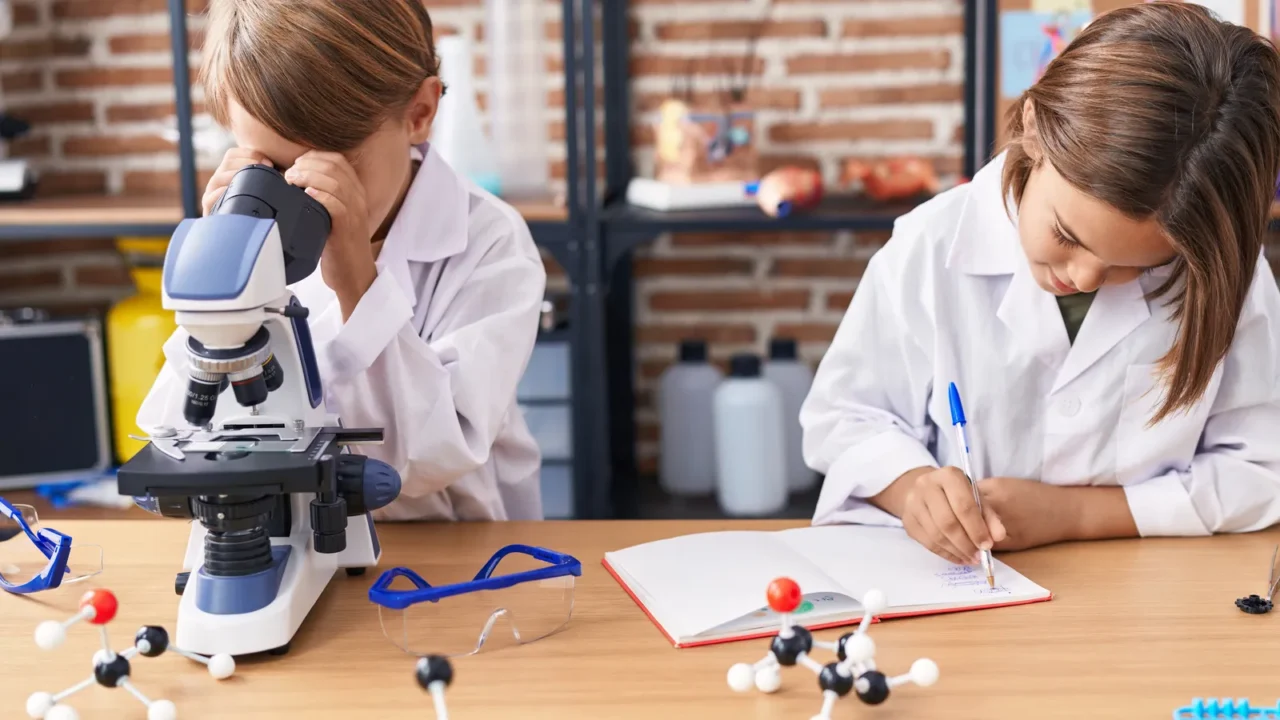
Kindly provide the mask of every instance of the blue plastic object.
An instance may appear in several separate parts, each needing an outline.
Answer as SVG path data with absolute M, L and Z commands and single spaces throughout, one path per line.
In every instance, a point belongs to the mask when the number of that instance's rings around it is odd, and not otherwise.
M 956 384 L 950 382 L 949 389 L 949 396 L 951 416 L 953 425 L 966 425 L 966 420 L 964 411 Z
M 163 285 L 165 293 L 172 298 L 186 300 L 227 300 L 236 298 L 245 290 L 259 255 L 274 224 L 273 220 L 242 215 L 214 215 L 196 219 L 184 219 L 173 234 L 164 262 Z
M 1204 700 L 1196 697 L 1191 704 L 1174 711 L 1172 720 L 1275 720 L 1280 717 L 1280 701 L 1272 708 L 1252 708 L 1246 698 L 1233 700 L 1228 698 Z
M 202 566 L 198 572 L 199 577 L 195 587 L 197 605 L 203 612 L 214 615 L 230 615 L 250 613 L 269 606 L 275 599 L 291 553 L 291 547 L 278 545 L 271 547 L 273 567 L 254 574 L 242 576 L 212 576 L 205 573 Z
M 24 534 L 49 561 L 45 568 L 36 576 L 22 584 L 10 582 L 0 572 L 0 587 L 11 593 L 20 594 L 29 594 L 59 587 L 67 571 L 67 564 L 72 544 L 72 537 L 45 527 L 36 532 L 17 509 L 5 499 L 0 498 L 0 515 L 13 521 L 20 527 L 20 532 L 11 533 L 8 537 L 0 536 L 0 542 L 22 542 L 19 534 Z
M 575 557 L 543 548 L 518 544 L 505 546 L 494 554 L 473 580 L 434 588 L 417 574 L 407 568 L 397 567 L 384 572 L 369 590 L 369 598 L 371 602 L 390 609 L 401 610 L 422 602 L 437 602 L 446 598 L 473 592 L 505 589 L 526 582 L 551 579 L 568 576 L 581 576 L 581 564 Z M 507 556 L 515 553 L 524 554 L 549 564 L 549 566 L 496 577 L 492 576 L 499 563 Z M 411 590 L 390 590 L 389 586 L 398 577 L 407 578 L 416 588 Z
M 401 478 L 399 474 L 393 467 L 386 463 L 372 458 L 366 458 L 364 463 L 363 496 L 365 509 L 370 512 L 387 506 L 399 496 L 401 489 Z

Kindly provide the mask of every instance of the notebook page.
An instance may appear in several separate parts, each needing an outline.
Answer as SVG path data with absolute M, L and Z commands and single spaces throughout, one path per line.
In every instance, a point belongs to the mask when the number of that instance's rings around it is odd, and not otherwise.
M 655 606 L 648 609 L 676 636 L 691 637 L 754 612 L 765 605 L 767 585 L 778 576 L 795 578 L 805 593 L 831 592 L 839 588 L 805 557 L 796 554 L 772 532 L 728 531 L 696 534 L 647 543 L 606 554 L 609 563 L 639 585 Z
M 904 529 L 893 527 L 844 525 L 803 528 L 779 532 L 780 540 L 808 559 L 859 600 L 869 589 L 878 589 L 885 593 L 891 612 L 896 608 L 926 606 L 954 607 L 1028 599 L 1048 595 L 1047 591 L 997 560 L 994 569 L 996 588 L 989 588 L 981 567 L 957 566 L 933 554 L 907 535 Z

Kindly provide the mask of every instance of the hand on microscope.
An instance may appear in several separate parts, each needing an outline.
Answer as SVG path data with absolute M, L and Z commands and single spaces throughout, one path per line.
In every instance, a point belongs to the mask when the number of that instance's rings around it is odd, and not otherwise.
M 223 159 L 207 184 L 202 200 L 203 215 L 208 216 L 216 203 L 226 190 L 235 174 L 245 167 L 256 164 L 260 164 L 274 167 L 270 160 L 263 154 L 255 150 L 237 147 L 229 150 L 225 153 Z
M 334 291 L 338 298 L 344 322 L 349 318 L 360 300 L 376 278 L 377 273 L 371 245 L 372 237 L 377 229 L 371 217 L 365 188 L 353 166 L 339 153 L 311 151 L 300 156 L 284 174 L 285 179 L 291 184 L 302 188 L 325 207 L 331 218 L 331 231 L 321 257 L 321 272 L 325 284 Z

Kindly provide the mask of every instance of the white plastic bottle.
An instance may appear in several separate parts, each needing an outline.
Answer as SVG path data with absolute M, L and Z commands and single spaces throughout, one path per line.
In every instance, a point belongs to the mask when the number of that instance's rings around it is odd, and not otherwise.
M 802 449 L 803 432 L 799 422 L 800 409 L 811 388 L 814 375 L 809 367 L 798 359 L 796 340 L 785 338 L 774 338 L 770 344 L 770 356 L 764 367 L 763 376 L 777 386 L 781 394 L 784 420 L 785 448 L 788 490 L 793 493 L 810 491 L 818 475 L 805 464 Z
M 476 96 L 473 66 L 473 46 L 468 39 L 455 35 L 439 37 L 436 41 L 436 48 L 440 61 L 440 76 L 446 88 L 433 123 L 430 139 L 432 146 L 455 171 L 468 178 L 478 186 L 496 195 L 502 193 L 496 161 L 491 144 L 482 126 Z
M 485 42 L 488 50 L 488 111 L 502 193 L 509 199 L 547 194 L 549 181 L 547 103 L 546 45 L 544 3 L 539 0 L 486 0 Z
M 730 375 L 718 387 L 714 400 L 717 465 L 717 498 L 722 510 L 731 516 L 760 516 L 778 513 L 785 508 L 788 498 L 781 394 L 776 386 L 762 376 L 760 357 L 746 354 L 732 357 Z
M 660 379 L 658 401 L 660 421 L 660 458 L 659 477 L 660 485 L 667 493 L 678 496 L 709 496 L 716 491 L 716 465 L 713 402 L 714 393 L 723 378 L 721 372 L 707 361 L 707 347 L 704 341 L 686 340 L 679 345 L 679 361 L 668 368 Z

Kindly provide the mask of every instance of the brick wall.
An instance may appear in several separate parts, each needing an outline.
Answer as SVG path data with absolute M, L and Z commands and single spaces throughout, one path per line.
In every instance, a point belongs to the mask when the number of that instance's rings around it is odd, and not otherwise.
M 712 110 L 723 68 L 745 68 L 748 40 L 768 18 L 757 44 L 748 103 L 759 110 L 757 134 L 764 170 L 791 162 L 821 169 L 830 184 L 838 179 L 838 165 L 844 158 L 910 154 L 931 159 L 943 176 L 959 174 L 963 160 L 963 0 L 776 0 L 771 4 L 757 0 L 631 0 L 638 32 L 632 51 L 632 94 L 637 113 L 634 133 L 638 169 L 651 170 L 654 110 L 672 86 L 672 75 L 686 73 L 691 61 L 706 71 L 695 77 L 695 101 Z M 643 471 L 656 467 L 658 427 L 652 401 L 656 378 L 674 358 L 676 342 L 690 336 L 709 340 L 713 360 L 724 362 L 734 351 L 764 352 L 771 337 L 790 337 L 800 341 L 802 357 L 815 365 L 827 347 L 869 258 L 887 238 L 886 233 L 729 233 L 665 235 L 635 258 L 636 367 L 638 456 Z
M 5 107 L 33 124 L 34 133 L 11 146 L 11 154 L 30 159 L 41 174 L 42 195 L 91 194 L 168 195 L 178 204 L 177 148 L 164 134 L 173 128 L 173 92 L 166 0 L 13 0 L 14 32 L 0 43 L 0 79 Z M 0 307 L 37 304 L 72 312 L 102 306 L 133 291 L 126 270 L 110 239 L 0 244 Z M 545 38 L 549 170 L 554 178 L 564 177 L 563 105 L 559 2 L 544 0 Z M 438 34 L 461 34 L 475 41 L 477 86 L 483 108 L 485 84 L 484 6 L 482 0 L 433 0 L 428 3 Z M 193 76 L 198 63 L 207 0 L 187 0 Z M 198 157 L 201 187 L 220 157 Z M 208 121 L 201 104 L 202 92 L 194 87 L 197 124 Z

